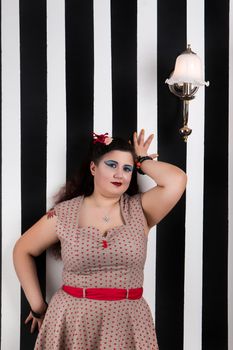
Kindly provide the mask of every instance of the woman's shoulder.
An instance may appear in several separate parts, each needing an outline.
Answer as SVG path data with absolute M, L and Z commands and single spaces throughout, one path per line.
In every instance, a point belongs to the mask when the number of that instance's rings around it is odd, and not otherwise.
M 139 222 L 144 228 L 145 226 L 145 217 L 141 201 L 141 193 L 139 193 L 132 195 L 124 194 L 122 200 L 122 208 L 124 213 L 127 220 L 131 222 L 132 220 L 139 225 Z
M 83 196 L 79 195 L 81 196 L 79 196 L 69 199 L 62 201 L 56 204 L 55 207 L 62 206 L 72 206 L 79 202 Z
M 133 194 L 135 195 L 130 195 L 126 193 L 122 195 L 122 204 L 124 209 L 125 207 L 125 210 L 129 210 L 135 208 L 141 207 L 141 193 Z
M 55 205 L 53 209 L 55 212 L 57 216 L 61 216 L 62 214 L 66 214 L 66 215 L 75 211 L 76 211 L 83 196 L 78 196 L 71 199 L 65 200 Z
M 126 193 L 125 192 L 122 196 L 122 200 L 126 202 L 131 203 L 135 202 L 140 201 L 141 195 L 141 193 L 137 193 L 133 195 L 130 195 Z

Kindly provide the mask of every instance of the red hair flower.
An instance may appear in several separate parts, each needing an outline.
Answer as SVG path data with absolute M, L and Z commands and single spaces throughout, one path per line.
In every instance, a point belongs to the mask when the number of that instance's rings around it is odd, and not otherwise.
M 102 134 L 99 135 L 93 132 L 93 144 L 100 143 L 107 145 L 108 145 L 112 142 L 112 138 L 108 136 L 108 133 Z

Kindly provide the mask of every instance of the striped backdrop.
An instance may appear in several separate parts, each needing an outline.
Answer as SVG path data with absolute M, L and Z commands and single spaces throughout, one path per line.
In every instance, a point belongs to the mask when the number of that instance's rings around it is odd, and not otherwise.
M 145 271 L 145 296 L 150 306 L 156 325 L 160 350 L 233 350 L 233 344 L 233 93 L 233 16 L 232 11 L 233 1 L 223 0 L 141 0 L 135 1 L 111 0 L 1 0 L 1 161 L 1 280 L 1 350 L 33 349 L 36 334 L 31 335 L 23 323 L 28 311 L 28 305 L 21 290 L 12 265 L 12 249 L 17 238 L 52 206 L 53 197 L 68 176 L 74 172 L 86 155 L 86 145 L 91 132 L 107 132 L 129 138 L 134 130 L 144 127 L 147 133 L 154 132 L 156 136 L 152 148 L 160 154 L 160 159 L 176 164 L 187 171 L 189 179 L 186 194 L 171 213 L 149 235 L 148 255 Z M 176 56 L 184 50 L 189 42 L 205 64 L 205 78 L 210 81 L 210 87 L 200 89 L 195 100 L 190 103 L 190 123 L 193 133 L 189 138 L 187 145 L 181 141 L 177 131 L 182 122 L 180 101 L 170 93 L 164 82 L 173 68 Z M 61 283 L 60 272 L 63 266 L 44 254 L 37 259 L 38 272 L 44 294 L 48 300 Z M 138 179 L 143 190 L 151 186 L 150 180 L 142 177 Z

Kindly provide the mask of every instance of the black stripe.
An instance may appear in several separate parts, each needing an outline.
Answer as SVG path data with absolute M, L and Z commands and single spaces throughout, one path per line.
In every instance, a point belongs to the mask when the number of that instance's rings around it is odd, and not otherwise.
M 20 34 L 21 88 L 21 162 L 22 216 L 22 229 L 23 233 L 27 229 L 45 213 L 46 207 L 46 134 L 47 112 L 46 61 L 46 1 L 40 1 L 20 0 Z M 31 335 L 28 328 L 24 326 L 24 321 L 29 311 L 27 302 L 22 292 L 21 305 L 22 309 L 21 318 L 21 334 L 20 345 L 21 349 L 33 349 L 36 334 Z M 45 292 L 45 255 L 37 259 L 37 263 L 40 281 L 43 293 Z
M 111 0 L 111 33 L 112 43 L 112 91 L 113 113 L 113 135 L 128 138 L 132 135 L 132 132 L 136 130 L 137 126 L 137 1 Z
M 1 98 L 0 103 L 0 149 L 1 155 L 0 168 L 0 208 L 1 212 L 0 219 L 0 262 L 2 267 L 2 70 L 1 68 L 0 70 L 0 94 Z M 0 270 L 0 313 L 2 316 L 2 268 Z M 2 29 L 1 17 L 2 19 L 1 2 L 0 4 L 0 52 L 2 52 L 2 44 L 1 37 L 2 39 L 2 34 L 1 27 Z M 1 326 L 2 317 L 0 319 L 0 342 L 1 340 L 1 336 L 2 324 Z M 0 67 L 2 67 L 2 55 L 0 55 Z
M 94 48 L 93 41 L 94 37 L 93 30 L 93 0 L 87 0 L 83 1 L 69 0 L 65 2 L 66 52 L 66 82 L 67 104 L 67 177 L 73 174 L 78 166 L 86 156 L 88 147 L 87 142 L 90 138 L 93 128 L 93 94 L 94 84 L 93 80 L 94 74 Z
M 156 274 L 156 324 L 158 339 L 160 350 L 165 350 L 172 349 L 179 350 L 183 349 L 183 313 L 184 291 L 184 260 L 185 238 L 185 198 L 182 199 L 167 217 L 158 225 L 157 232 L 157 251 Z M 172 0 L 166 1 L 158 0 L 158 113 L 158 152 L 160 156 L 160 160 L 169 162 L 179 166 L 185 170 L 186 166 L 186 145 L 180 137 L 178 131 L 182 123 L 182 108 L 181 101 L 176 97 L 170 93 L 165 81 L 169 76 L 174 67 L 176 57 L 186 48 L 186 0 L 175 2 Z
M 228 101 L 228 92 L 229 36 L 229 1 L 227 0 L 221 2 L 205 0 L 205 55 L 206 77 L 210 82 L 210 87 L 206 89 L 205 98 L 205 153 L 204 176 L 204 219 L 203 228 L 204 232 L 203 251 L 203 350 L 228 349 L 227 293 L 228 245 Z

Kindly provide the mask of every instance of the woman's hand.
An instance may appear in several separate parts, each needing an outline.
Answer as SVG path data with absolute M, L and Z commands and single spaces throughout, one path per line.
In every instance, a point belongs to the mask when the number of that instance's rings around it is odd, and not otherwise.
M 154 159 L 158 157 L 158 154 L 154 153 L 155 154 L 148 154 L 148 150 L 153 139 L 154 135 L 154 134 L 149 135 L 149 136 L 145 141 L 145 133 L 144 129 L 142 129 L 139 134 L 138 136 L 136 131 L 133 135 L 134 146 L 135 152 L 137 156 L 149 156 Z
M 28 316 L 25 321 L 25 324 L 28 324 L 31 320 L 31 325 L 30 332 L 33 333 L 38 326 L 38 330 L 40 330 L 42 324 L 44 319 L 44 316 L 40 318 L 37 318 L 33 316 L 31 312 L 30 312 Z
M 40 313 L 35 313 L 35 312 L 31 310 L 26 320 L 25 319 L 25 324 L 29 323 L 31 320 L 31 333 L 33 333 L 38 326 L 38 330 L 40 330 L 42 324 L 47 310 L 48 304 L 45 302 L 42 308 L 42 313 L 40 310 Z

